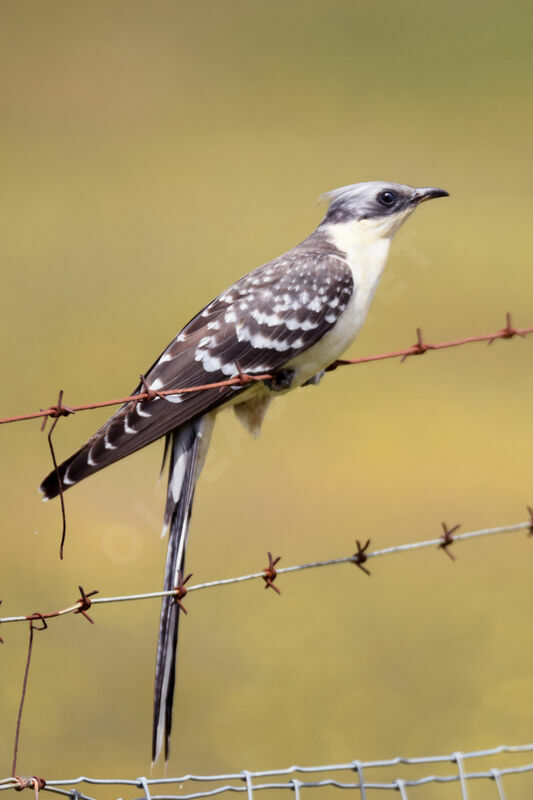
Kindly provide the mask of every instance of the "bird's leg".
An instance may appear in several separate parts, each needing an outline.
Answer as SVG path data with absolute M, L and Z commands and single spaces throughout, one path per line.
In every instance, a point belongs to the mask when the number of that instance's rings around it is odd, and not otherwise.
M 273 392 L 280 392 L 289 389 L 295 376 L 295 370 L 286 368 L 288 369 L 280 369 L 273 373 L 273 377 L 264 381 L 265 385 Z

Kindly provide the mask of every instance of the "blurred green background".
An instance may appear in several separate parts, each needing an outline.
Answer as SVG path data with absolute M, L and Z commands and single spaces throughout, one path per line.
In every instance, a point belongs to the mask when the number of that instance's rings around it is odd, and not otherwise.
M 241 275 L 302 240 L 322 219 L 314 199 L 323 191 L 361 180 L 381 179 L 446 187 L 452 197 L 420 208 L 394 241 L 388 270 L 352 356 L 408 346 L 420 324 L 429 342 L 498 330 L 508 309 L 517 325 L 533 325 L 530 231 L 533 205 L 531 154 L 532 3 L 397 2 L 243 0 L 18 2 L 0 6 L 2 329 L 2 414 L 30 411 L 54 402 L 61 387 L 69 404 L 123 395 L 196 310 Z M 181 632 L 176 724 L 169 773 L 205 773 L 463 750 L 532 739 L 531 542 L 521 535 L 455 546 L 456 563 L 434 550 L 372 562 L 370 579 L 349 565 L 280 579 L 281 598 L 254 583 L 190 595 Z M 431 354 L 417 359 L 346 368 L 278 403 L 257 443 L 245 437 L 231 415 L 219 420 L 212 452 L 197 494 L 188 561 L 196 582 L 258 570 L 266 564 L 266 550 L 283 556 L 282 565 L 350 554 L 358 537 L 378 547 L 439 536 L 441 519 L 466 530 L 521 521 L 532 498 L 531 340 L 516 340 Z M 65 561 L 59 563 L 59 506 L 41 504 L 36 488 L 51 463 L 37 421 L 2 427 L 2 536 L 0 583 L 3 615 L 52 610 L 77 599 L 77 584 L 108 594 L 156 590 L 161 584 L 166 544 L 159 537 L 164 488 L 156 483 L 162 449 L 159 443 L 90 479 L 66 495 L 69 524 Z M 149 770 L 152 682 L 159 602 L 94 609 L 94 628 L 78 616 L 54 622 L 36 641 L 24 715 L 18 771 L 58 778 L 80 774 L 134 777 Z M 8 775 L 27 638 L 26 626 L 2 627 L 0 773 Z M 60 422 L 55 437 L 58 457 L 67 457 L 107 416 L 94 410 Z

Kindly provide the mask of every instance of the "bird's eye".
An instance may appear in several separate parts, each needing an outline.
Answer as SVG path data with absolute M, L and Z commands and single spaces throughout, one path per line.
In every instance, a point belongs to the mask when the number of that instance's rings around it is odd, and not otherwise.
M 390 207 L 394 205 L 396 201 L 397 197 L 394 191 L 386 190 L 379 194 L 377 199 L 383 206 Z

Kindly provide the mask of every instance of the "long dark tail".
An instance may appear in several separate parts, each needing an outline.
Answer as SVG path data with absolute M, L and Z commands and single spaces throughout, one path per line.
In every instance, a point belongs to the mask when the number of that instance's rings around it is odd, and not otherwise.
M 185 554 L 195 488 L 205 457 L 214 420 L 207 415 L 190 422 L 173 432 L 171 436 L 169 475 L 164 530 L 168 528 L 169 536 L 164 585 L 165 592 L 178 586 L 180 575 L 184 577 Z M 176 671 L 177 643 L 179 618 L 179 607 L 171 597 L 164 597 L 162 603 L 156 664 L 152 748 L 152 761 L 156 762 L 165 743 L 165 760 L 168 760 L 171 729 Z

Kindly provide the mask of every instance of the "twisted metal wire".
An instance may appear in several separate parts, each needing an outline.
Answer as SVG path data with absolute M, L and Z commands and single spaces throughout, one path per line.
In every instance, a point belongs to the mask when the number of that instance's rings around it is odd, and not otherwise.
M 235 386 L 272 379 L 274 375 L 270 373 L 254 374 L 239 373 L 235 376 L 222 381 L 191 387 L 180 387 L 164 390 L 153 390 L 147 385 L 143 375 L 140 376 L 144 391 L 135 394 L 109 400 L 73 406 L 64 406 L 61 391 L 56 405 L 34 412 L 0 418 L 0 424 L 5 424 L 39 418 L 43 418 L 43 429 L 48 417 L 55 420 L 63 416 L 68 416 L 77 412 L 123 404 L 130 402 L 149 401 L 171 395 L 180 395 L 230 386 Z M 328 366 L 325 371 L 333 371 L 340 367 L 390 359 L 400 359 L 402 363 L 408 358 L 432 351 L 453 348 L 468 344 L 484 342 L 490 344 L 499 339 L 523 338 L 533 332 L 533 326 L 518 328 L 512 324 L 511 315 L 507 312 L 505 326 L 496 332 L 479 335 L 474 335 L 432 344 L 425 341 L 420 328 L 416 328 L 417 340 L 412 346 L 390 352 L 350 359 L 339 359 Z
M 333 764 L 310 766 L 293 765 L 285 768 L 254 771 L 248 770 L 232 773 L 208 775 L 187 774 L 179 777 L 154 778 L 140 777 L 134 779 L 77 777 L 72 779 L 44 780 L 40 778 L 7 778 L 0 781 L 0 790 L 30 788 L 36 791 L 48 791 L 78 800 L 99 800 L 75 787 L 83 785 L 129 787 L 143 791 L 133 800 L 195 800 L 235 792 L 246 793 L 249 800 L 253 800 L 255 793 L 264 790 L 288 790 L 299 800 L 304 790 L 328 787 L 357 791 L 362 800 L 367 800 L 367 791 L 378 790 L 398 792 L 402 800 L 420 795 L 408 793 L 409 788 L 433 784 L 459 784 L 461 800 L 469 800 L 468 785 L 474 781 L 485 781 L 495 788 L 486 796 L 501 800 L 510 800 L 504 789 L 504 777 L 531 774 L 530 791 L 533 791 L 533 764 L 529 759 L 524 764 L 468 770 L 466 763 L 475 759 L 533 753 L 533 743 L 513 746 L 506 745 L 468 752 L 456 751 L 450 754 L 416 757 L 399 756 L 382 760 L 362 761 L 356 760 Z M 393 777 L 389 780 L 373 780 L 368 778 L 368 773 L 376 769 L 404 766 L 437 765 L 453 764 L 457 768 L 449 774 L 430 774 L 417 778 Z M 181 791 L 187 783 L 213 783 L 219 785 L 197 791 Z M 338 773 L 356 774 L 357 780 L 339 778 Z M 160 787 L 165 790 L 161 793 L 151 793 Z
M 444 534 L 437 538 L 397 545 L 368 552 L 369 540 L 363 545 L 357 540 L 357 552 L 348 556 L 305 563 L 279 568 L 275 565 L 279 559 L 272 559 L 269 553 L 269 566 L 257 572 L 200 583 L 185 587 L 183 582 L 177 587 L 171 590 L 106 597 L 93 597 L 97 592 L 86 592 L 80 587 L 81 597 L 74 603 L 60 610 L 45 613 L 35 612 L 30 614 L 1 617 L 0 624 L 41 620 L 64 616 L 71 613 L 81 614 L 93 622 L 87 613 L 88 609 L 97 605 L 124 602 L 139 601 L 172 596 L 182 599 L 185 595 L 197 591 L 232 585 L 254 580 L 264 580 L 266 585 L 279 590 L 274 581 L 281 575 L 287 575 L 305 570 L 345 564 L 354 564 L 369 574 L 364 564 L 375 558 L 412 552 L 427 548 L 443 549 L 450 556 L 450 546 L 464 541 L 481 539 L 490 536 L 516 533 L 528 531 L 529 535 L 533 535 L 533 510 L 529 508 L 530 520 L 508 525 L 481 529 L 458 534 L 454 532 L 459 526 L 450 529 L 442 522 Z

